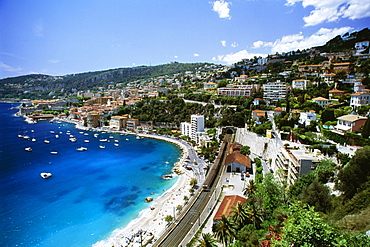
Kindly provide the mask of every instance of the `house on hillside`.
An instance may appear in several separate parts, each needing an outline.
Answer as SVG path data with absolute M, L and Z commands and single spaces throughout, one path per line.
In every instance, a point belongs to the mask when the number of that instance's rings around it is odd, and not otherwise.
M 329 104 L 329 100 L 323 97 L 315 97 L 317 98 L 313 98 L 312 101 L 318 103 L 320 106 L 325 107 Z
M 337 124 L 334 128 L 338 131 L 335 131 L 336 133 L 343 134 L 347 132 L 359 132 L 361 131 L 361 127 L 364 125 L 367 120 L 367 117 L 363 117 L 358 115 L 350 114 L 349 115 L 345 115 L 337 118 Z
M 352 107 L 357 107 L 370 104 L 370 92 L 365 91 L 367 90 L 362 90 L 362 91 L 351 94 L 350 105 Z
M 235 152 L 233 153 L 228 155 L 225 160 L 225 165 L 227 168 L 227 172 L 232 172 L 243 173 L 248 172 L 252 174 L 253 173 L 252 168 L 251 162 L 250 158 L 237 152 Z
M 335 89 L 332 90 L 330 90 L 329 93 L 329 99 L 331 100 L 340 98 L 342 95 L 343 97 L 344 91 Z

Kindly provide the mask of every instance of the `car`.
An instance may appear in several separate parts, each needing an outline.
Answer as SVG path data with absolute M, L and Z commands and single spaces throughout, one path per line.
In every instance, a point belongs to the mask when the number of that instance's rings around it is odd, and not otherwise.
M 249 172 L 246 172 L 245 176 L 247 177 L 251 177 L 250 176 Z
M 188 170 L 192 170 L 192 168 L 193 167 L 189 166 L 184 167 Z

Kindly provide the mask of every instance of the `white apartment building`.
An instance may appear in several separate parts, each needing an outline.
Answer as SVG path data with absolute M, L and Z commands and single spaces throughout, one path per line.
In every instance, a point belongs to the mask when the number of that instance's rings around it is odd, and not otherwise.
M 305 90 L 306 89 L 308 84 L 310 81 L 311 80 L 301 79 L 295 79 L 297 80 L 293 80 L 292 83 L 292 88 L 295 89 Z
M 353 107 L 358 107 L 363 105 L 367 105 L 370 104 L 370 93 L 365 91 L 366 92 L 359 92 L 352 94 L 351 93 L 350 106 Z
M 191 122 L 183 122 L 180 124 L 181 132 L 182 135 L 189 136 L 190 138 L 198 143 L 199 143 L 199 138 L 204 132 L 204 117 L 203 115 L 199 115 L 193 114 L 195 115 L 191 115 Z
M 286 181 L 288 185 L 292 185 L 300 177 L 311 172 L 311 170 L 315 169 L 316 165 L 320 160 L 324 158 L 321 154 L 319 150 L 313 153 L 305 150 L 297 149 L 299 150 L 281 148 L 281 151 L 277 155 L 275 162 L 275 166 L 274 170 L 275 174 L 279 169 L 281 171 L 277 173 L 282 181 Z
M 223 96 L 231 97 L 236 96 L 244 96 L 249 97 L 252 95 L 253 91 L 253 85 L 237 85 L 239 86 L 232 87 L 218 88 L 217 91 L 218 95 Z
M 288 92 L 288 88 L 287 85 L 279 80 L 275 81 L 277 82 L 270 82 L 266 84 L 263 85 L 264 94 L 263 99 L 266 100 L 271 101 L 275 101 L 282 100 L 286 98 Z

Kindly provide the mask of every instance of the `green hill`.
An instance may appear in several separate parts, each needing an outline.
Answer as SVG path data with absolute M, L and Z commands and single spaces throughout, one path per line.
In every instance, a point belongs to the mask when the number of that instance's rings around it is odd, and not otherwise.
M 74 89 L 81 90 L 92 89 L 105 86 L 112 83 L 121 83 L 124 85 L 131 81 L 146 79 L 153 77 L 168 75 L 172 75 L 178 73 L 183 73 L 186 71 L 194 71 L 195 69 L 206 65 L 208 63 L 171 63 L 157 66 L 142 66 L 130 68 L 122 68 L 99 71 L 74 74 L 63 76 L 53 76 L 37 74 L 26 75 L 17 77 L 7 78 L 0 80 L 0 98 L 18 98 L 24 91 L 32 92 L 39 91 L 39 96 L 43 97 L 43 93 L 52 90 L 63 89 L 68 92 Z

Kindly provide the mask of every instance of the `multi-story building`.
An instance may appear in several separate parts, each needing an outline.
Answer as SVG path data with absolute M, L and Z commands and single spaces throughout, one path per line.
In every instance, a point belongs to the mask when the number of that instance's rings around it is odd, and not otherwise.
M 252 86 L 254 85 L 238 85 L 234 87 L 232 87 L 218 88 L 217 91 L 218 95 L 223 96 L 231 97 L 236 96 L 244 96 L 248 97 L 252 95 L 254 87 Z
M 180 126 L 181 134 L 185 136 L 189 136 L 190 138 L 191 132 L 191 123 L 189 122 L 181 122 Z
M 126 127 L 126 122 L 128 118 L 127 116 L 112 116 L 109 122 L 109 126 L 113 129 L 117 130 L 121 130 L 121 129 Z
M 358 115 L 348 114 L 350 115 L 345 115 L 337 118 L 337 124 L 335 127 L 336 131 L 337 129 L 336 133 L 343 133 L 343 134 L 347 132 L 359 132 L 361 131 L 361 127 L 364 125 L 367 120 L 367 117 L 363 117 Z
M 126 122 L 126 129 L 136 129 L 136 128 L 139 124 L 139 120 L 137 119 L 128 119 Z
M 351 94 L 350 105 L 352 107 L 358 107 L 363 105 L 367 105 L 370 104 L 370 92 L 361 90 L 362 91 Z
M 278 174 L 282 182 L 287 182 L 288 185 L 294 184 L 295 180 L 302 176 L 311 172 L 311 170 L 315 169 L 316 165 L 320 160 L 324 158 L 319 151 L 313 153 L 306 150 L 297 149 L 299 150 L 282 148 L 278 153 L 275 161 L 275 165 L 274 172 Z
M 197 135 L 198 137 L 199 133 L 204 132 L 204 116 L 202 115 L 191 115 L 191 131 L 190 138 L 195 141 L 198 142 L 197 139 Z
M 292 83 L 292 88 L 295 89 L 305 90 L 306 89 L 308 84 L 310 81 L 311 80 L 303 79 L 295 79 L 297 80 L 293 80 Z
M 288 88 L 287 85 L 279 80 L 275 81 L 277 82 L 270 82 L 266 84 L 263 85 L 263 89 L 264 93 L 263 99 L 266 100 L 273 102 L 274 101 L 282 100 L 286 98 L 288 92 Z
M 317 103 L 318 104 L 323 107 L 325 107 L 329 104 L 329 100 L 323 97 L 315 97 L 317 98 L 313 98 L 312 101 Z

